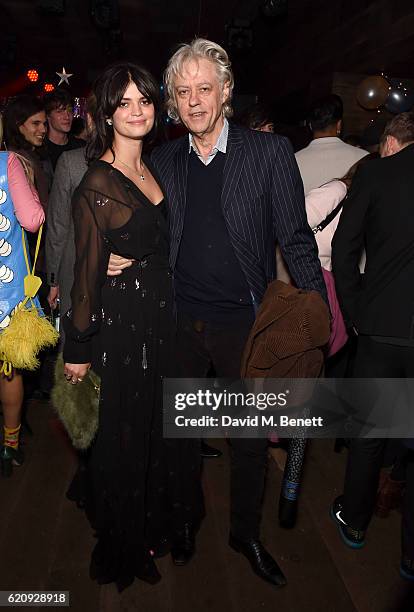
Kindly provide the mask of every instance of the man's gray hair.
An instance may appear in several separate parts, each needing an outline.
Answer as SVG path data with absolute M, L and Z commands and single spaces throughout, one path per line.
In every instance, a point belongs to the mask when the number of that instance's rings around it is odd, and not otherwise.
M 196 38 L 189 44 L 182 44 L 170 59 L 164 74 L 164 80 L 167 112 L 170 118 L 177 123 L 180 121 L 175 97 L 174 78 L 182 73 L 184 64 L 189 61 L 194 60 L 206 59 L 212 62 L 215 66 L 218 78 L 222 88 L 228 82 L 229 90 L 229 94 L 228 98 L 223 105 L 223 115 L 228 118 L 233 114 L 231 103 L 232 92 L 234 85 L 234 79 L 229 58 L 225 50 L 219 45 L 211 41 L 200 38 Z

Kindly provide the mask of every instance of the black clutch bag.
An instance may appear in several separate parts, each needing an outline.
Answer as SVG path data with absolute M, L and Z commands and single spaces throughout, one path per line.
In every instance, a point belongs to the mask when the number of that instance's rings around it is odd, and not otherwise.
M 64 364 L 62 354 L 59 354 L 55 368 L 55 383 L 51 393 L 52 403 L 72 442 L 75 449 L 84 450 L 90 446 L 96 434 L 98 426 L 100 383 L 100 377 L 90 369 L 82 382 L 75 385 L 67 382 L 64 376 Z

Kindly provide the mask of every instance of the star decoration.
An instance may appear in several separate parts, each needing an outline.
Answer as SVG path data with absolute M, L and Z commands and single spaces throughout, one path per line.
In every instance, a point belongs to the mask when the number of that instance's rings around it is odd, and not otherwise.
M 69 85 L 69 78 L 74 75 L 70 73 L 67 73 L 64 66 L 61 73 L 57 72 L 56 73 L 60 78 L 58 85 L 59 86 L 64 82 Z

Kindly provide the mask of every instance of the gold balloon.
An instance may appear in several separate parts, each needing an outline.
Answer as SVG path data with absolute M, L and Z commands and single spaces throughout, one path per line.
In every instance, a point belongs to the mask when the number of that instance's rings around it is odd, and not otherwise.
M 382 76 L 370 76 L 363 80 L 360 84 L 357 91 L 357 102 L 364 108 L 370 110 L 376 109 L 381 106 L 386 102 L 389 92 L 390 86 L 387 80 Z

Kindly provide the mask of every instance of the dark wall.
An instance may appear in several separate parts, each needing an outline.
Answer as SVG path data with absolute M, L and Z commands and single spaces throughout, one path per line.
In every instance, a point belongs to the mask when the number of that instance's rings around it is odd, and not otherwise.
M 210 37 L 221 44 L 225 44 L 225 24 L 231 17 L 234 6 L 233 0 L 205 0 L 201 2 L 189 0 L 119 0 L 120 24 L 111 30 L 99 28 L 90 15 L 91 0 L 66 0 L 65 15 L 41 14 L 38 9 L 39 0 L 0 0 L 0 22 L 2 26 L 2 51 L 0 59 L 0 88 L 8 83 L 11 78 L 25 73 L 28 68 L 33 67 L 42 70 L 42 76 L 56 83 L 55 72 L 64 66 L 68 72 L 75 73 L 70 84 L 80 95 L 101 69 L 115 59 L 129 59 L 145 64 L 159 78 L 172 51 L 179 42 L 190 40 L 198 34 Z M 6 53 L 6 43 L 10 53 Z
M 301 93 L 299 103 L 303 103 L 304 93 L 307 102 L 330 91 L 334 72 L 368 74 L 384 72 L 391 76 L 396 75 L 408 77 L 414 77 L 414 3 L 410 0 L 289 0 L 289 10 L 286 19 L 274 23 L 272 47 L 264 65 L 261 94 L 273 97 L 284 97 L 296 91 Z
M 117 56 L 143 62 L 160 78 L 167 59 L 177 43 L 188 40 L 197 35 L 209 37 L 226 47 L 232 59 L 236 78 L 236 93 L 258 97 L 273 104 L 282 118 L 294 123 L 301 118 L 310 101 L 331 90 L 335 73 L 371 74 L 383 71 L 391 76 L 414 77 L 414 3 L 410 0 L 288 0 L 287 16 L 273 19 L 265 18 L 260 10 L 261 0 L 119 0 L 120 12 L 119 41 L 112 45 L 109 33 L 98 29 L 92 22 L 89 12 L 90 0 L 66 0 L 66 15 L 62 17 L 40 15 L 36 10 L 39 0 L 0 0 L 0 22 L 2 26 L 2 53 L 0 59 L 0 88 L 4 93 L 16 79 L 23 77 L 27 68 L 39 66 L 56 85 L 56 71 L 64 67 L 75 75 L 71 80 L 71 89 L 78 95 L 82 95 L 97 72 Z M 225 26 L 243 18 L 251 26 L 252 48 L 239 48 L 229 43 Z

